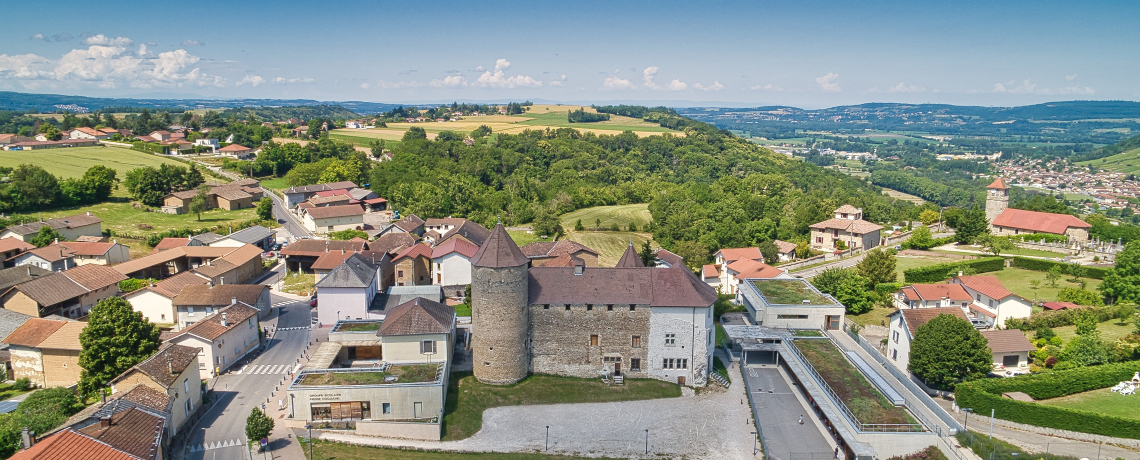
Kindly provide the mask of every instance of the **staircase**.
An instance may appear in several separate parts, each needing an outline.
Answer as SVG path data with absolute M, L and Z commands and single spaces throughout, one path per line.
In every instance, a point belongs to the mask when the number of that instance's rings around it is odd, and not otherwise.
M 713 372 L 709 374 L 711 379 L 715 381 L 720 384 L 726 388 L 730 387 L 730 381 L 718 373 Z
M 623 385 L 624 383 L 624 376 L 622 375 L 614 375 L 613 380 L 614 384 Z

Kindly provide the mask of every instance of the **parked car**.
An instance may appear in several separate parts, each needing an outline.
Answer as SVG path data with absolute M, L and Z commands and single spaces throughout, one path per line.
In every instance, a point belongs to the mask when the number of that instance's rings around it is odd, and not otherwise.
M 310 299 L 309 303 L 310 307 L 317 307 L 318 302 L 317 300 L 317 296 L 313 295 Z
M 989 328 L 990 324 L 987 320 L 980 318 L 973 318 L 969 320 L 973 326 L 977 329 L 984 329 Z
M 282 247 L 282 245 L 281 243 L 277 243 L 273 245 L 271 250 L 274 251 L 280 251 Z

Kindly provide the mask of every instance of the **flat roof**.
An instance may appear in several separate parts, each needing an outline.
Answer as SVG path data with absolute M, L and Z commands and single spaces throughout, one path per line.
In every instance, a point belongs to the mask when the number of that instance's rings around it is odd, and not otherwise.
M 315 389 L 331 387 L 368 387 L 415 384 L 442 384 L 445 362 L 436 363 L 400 364 L 386 364 L 380 367 L 362 368 L 320 369 L 304 370 L 296 376 L 289 390 L 304 389 Z
M 800 279 L 749 279 L 748 281 L 763 298 L 764 302 L 769 305 L 797 305 L 830 306 L 841 305 L 830 296 L 822 293 L 806 280 Z
M 373 336 L 378 331 L 383 320 L 341 320 L 334 324 L 334 325 L 330 332 L 331 333 L 343 332 L 344 333 L 372 333 Z

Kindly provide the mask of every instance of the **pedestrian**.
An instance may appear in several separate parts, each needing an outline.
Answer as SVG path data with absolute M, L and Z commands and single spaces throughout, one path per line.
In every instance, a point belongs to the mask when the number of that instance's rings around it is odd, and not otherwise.
M 835 451 L 835 457 L 833 457 L 839 459 L 839 448 L 840 447 L 836 446 Z
M 799 424 L 802 425 L 804 424 L 804 418 L 802 414 L 799 419 Z

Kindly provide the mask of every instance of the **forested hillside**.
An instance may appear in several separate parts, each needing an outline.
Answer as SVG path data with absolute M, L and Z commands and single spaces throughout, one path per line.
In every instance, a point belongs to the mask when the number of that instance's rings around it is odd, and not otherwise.
M 252 114 L 264 121 L 286 121 L 292 117 L 304 121 L 320 118 L 325 119 L 353 119 L 359 116 L 352 111 L 339 105 L 310 105 L 308 106 L 266 107 L 244 107 L 228 109 L 220 113 L 220 117 L 227 118 L 234 114 L 243 119 Z

